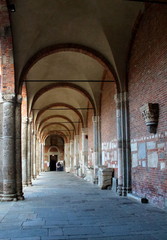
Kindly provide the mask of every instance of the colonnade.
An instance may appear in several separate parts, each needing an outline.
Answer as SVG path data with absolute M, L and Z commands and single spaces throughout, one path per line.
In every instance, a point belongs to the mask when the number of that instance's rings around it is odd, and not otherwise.
M 8 95 L 2 98 L 1 103 L 1 111 L 3 115 L 1 126 L 2 131 L 1 136 L 1 143 L 2 153 L 0 165 L 2 166 L 1 186 L 2 192 L 0 196 L 2 201 L 20 200 L 24 199 L 22 187 L 32 185 L 32 179 L 35 179 L 44 168 L 44 143 L 42 143 L 34 125 L 32 118 L 21 117 L 21 96 Z M 130 188 L 130 165 L 128 159 L 129 150 L 127 126 L 124 123 L 127 116 L 126 108 L 127 109 L 127 94 L 119 94 L 115 97 L 117 109 L 116 111 L 117 121 L 118 156 L 118 191 L 119 195 L 126 195 Z M 86 177 L 90 169 L 88 167 L 88 128 L 81 128 L 81 135 L 74 135 L 74 137 L 64 144 L 64 149 L 65 171 L 70 172 L 83 177 Z M 94 116 L 92 120 L 93 128 L 93 149 L 92 153 L 93 159 L 93 164 L 92 179 L 95 181 L 99 167 L 101 163 L 100 116 Z

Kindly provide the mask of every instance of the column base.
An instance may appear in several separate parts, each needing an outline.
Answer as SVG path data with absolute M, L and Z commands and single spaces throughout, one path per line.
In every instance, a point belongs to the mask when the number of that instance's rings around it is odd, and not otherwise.
M 131 188 L 129 187 L 123 187 L 122 190 L 122 194 L 123 196 L 127 196 L 129 192 L 130 193 L 131 192 Z
M 118 185 L 117 192 L 118 195 L 121 196 L 127 196 L 127 194 L 131 192 L 131 188 L 123 187 L 122 185 Z
M 28 185 L 26 186 L 32 186 L 32 182 L 28 182 Z
M 17 201 L 17 197 L 16 194 L 2 194 L 0 198 L 0 201 L 3 202 Z
M 24 196 L 18 196 L 17 199 L 21 201 L 25 200 Z
M 20 200 L 24 200 L 24 193 L 21 191 L 23 190 L 17 192 L 17 199 Z
M 22 186 L 25 187 L 29 186 L 28 185 L 28 183 L 25 184 L 24 182 Z
M 122 185 L 118 185 L 117 190 L 117 194 L 120 196 L 122 196 Z

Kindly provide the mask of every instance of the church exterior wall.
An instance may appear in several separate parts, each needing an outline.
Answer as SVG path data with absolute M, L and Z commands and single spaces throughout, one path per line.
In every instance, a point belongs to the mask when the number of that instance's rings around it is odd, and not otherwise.
M 150 5 L 145 11 L 136 34 L 132 47 L 128 73 L 129 87 L 130 130 L 131 144 L 132 174 L 132 192 L 136 195 L 147 198 L 152 203 L 162 208 L 167 207 L 167 87 L 167 71 L 166 73 L 167 65 L 166 59 L 167 53 L 167 6 Z M 142 116 L 140 108 L 147 103 L 159 103 L 159 120 L 156 134 L 148 132 L 145 122 Z

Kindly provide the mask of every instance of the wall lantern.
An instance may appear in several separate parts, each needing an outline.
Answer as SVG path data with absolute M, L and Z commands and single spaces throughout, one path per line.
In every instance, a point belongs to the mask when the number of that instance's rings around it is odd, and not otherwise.
M 144 121 L 145 119 L 145 123 L 150 134 L 151 133 L 156 134 L 158 124 L 159 114 L 159 104 L 155 103 L 148 103 L 144 105 L 140 108 L 140 112 L 141 111 Z
M 16 12 L 15 5 L 14 4 L 10 4 L 9 6 L 8 4 L 8 8 L 10 12 Z

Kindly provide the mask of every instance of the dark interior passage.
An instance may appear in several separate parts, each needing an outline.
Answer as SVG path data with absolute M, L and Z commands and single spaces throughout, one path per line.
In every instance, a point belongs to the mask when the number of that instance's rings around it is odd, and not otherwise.
M 56 171 L 57 155 L 50 155 L 50 171 Z

